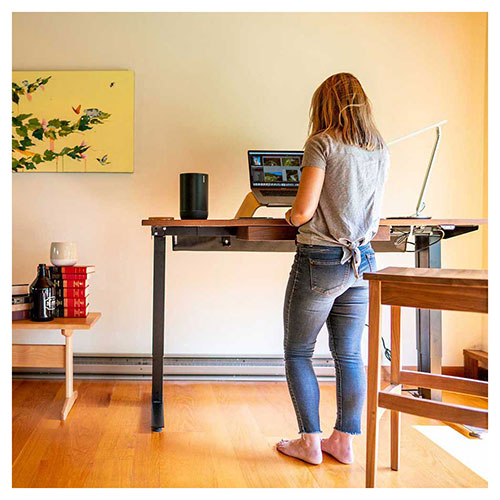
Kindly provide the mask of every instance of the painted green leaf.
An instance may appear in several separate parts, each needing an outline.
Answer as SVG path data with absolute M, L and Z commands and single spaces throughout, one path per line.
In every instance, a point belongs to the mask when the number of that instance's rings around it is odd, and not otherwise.
M 34 144 L 28 136 L 25 136 L 20 142 L 21 145 L 26 149 L 30 146 L 34 145 Z
M 41 125 L 40 121 L 36 118 L 32 118 L 28 121 L 27 126 L 29 130 L 35 130 L 41 127 Z
M 21 137 L 26 137 L 28 132 L 26 127 L 24 126 L 20 126 L 22 127 L 16 128 L 16 133 Z
M 46 161 L 51 161 L 57 157 L 57 156 L 53 151 L 49 150 L 45 150 L 44 154 L 43 155 L 43 159 Z
M 61 121 L 58 119 L 53 119 L 49 121 L 48 124 L 49 127 L 53 127 L 57 128 L 61 127 Z
M 43 128 L 38 128 L 32 132 L 32 136 L 39 140 L 43 140 L 44 131 Z

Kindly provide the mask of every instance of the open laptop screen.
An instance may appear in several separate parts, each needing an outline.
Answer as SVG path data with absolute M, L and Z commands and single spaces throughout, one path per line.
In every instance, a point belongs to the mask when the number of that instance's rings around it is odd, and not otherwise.
M 298 187 L 301 173 L 300 170 L 303 155 L 303 151 L 248 151 L 248 158 L 249 162 L 251 187 Z

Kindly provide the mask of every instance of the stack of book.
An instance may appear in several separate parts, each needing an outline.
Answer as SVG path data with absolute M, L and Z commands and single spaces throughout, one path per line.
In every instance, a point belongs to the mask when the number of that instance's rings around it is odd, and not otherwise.
M 95 266 L 50 266 L 50 278 L 53 282 L 55 286 L 56 302 L 55 317 L 78 318 L 83 318 L 87 317 L 89 310 L 89 275 L 95 272 Z
M 31 299 L 29 291 L 29 284 L 14 284 L 12 288 L 12 320 L 21 320 L 30 318 L 31 304 Z

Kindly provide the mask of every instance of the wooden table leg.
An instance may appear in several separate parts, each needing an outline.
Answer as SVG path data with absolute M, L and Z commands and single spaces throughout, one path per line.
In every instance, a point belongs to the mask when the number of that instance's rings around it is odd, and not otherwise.
M 478 369 L 479 367 L 478 360 L 474 359 L 467 355 L 464 355 L 464 377 L 467 378 L 472 379 L 476 379 L 476 381 L 479 377 L 479 373 Z
M 399 384 L 399 376 L 401 368 L 401 307 L 397 306 L 391 306 L 391 384 Z M 401 415 L 399 411 L 391 410 L 391 469 L 395 471 L 399 470 L 400 444 L 400 439 Z M 400 395 L 401 391 L 399 388 L 398 392 Z
M 72 408 L 77 397 L 78 393 L 73 390 L 73 351 L 72 338 L 73 330 L 61 330 L 62 335 L 65 336 L 65 380 L 66 398 L 61 413 L 61 420 L 65 420 L 68 414 Z
M 366 465 L 366 487 L 371 488 L 375 487 L 377 460 L 378 428 L 378 420 L 377 416 L 378 408 L 378 396 L 380 385 L 380 340 L 381 318 L 381 285 L 380 281 L 369 281 L 369 334 L 368 357 L 367 396 L 367 428 Z

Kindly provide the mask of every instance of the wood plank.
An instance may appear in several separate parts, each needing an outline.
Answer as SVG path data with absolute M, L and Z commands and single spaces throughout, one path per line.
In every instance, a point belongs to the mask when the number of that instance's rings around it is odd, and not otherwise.
M 12 344 L 12 367 L 31 367 L 35 368 L 42 367 L 46 368 L 50 367 L 57 368 L 64 368 L 65 364 L 65 345 L 43 345 L 21 344 Z
M 392 282 L 382 282 L 382 304 L 437 310 L 448 310 L 469 312 L 488 313 L 488 288 L 465 286 L 448 286 Z
M 180 227 L 197 227 L 212 226 L 219 227 L 258 226 L 264 226 L 279 225 L 286 226 L 288 224 L 284 218 L 260 219 L 187 219 L 183 220 L 170 217 L 152 217 L 142 220 L 142 226 L 149 226 Z M 488 225 L 488 219 L 445 219 L 437 218 L 433 219 L 418 220 L 416 219 L 380 219 L 380 225 L 391 226 L 407 226 L 430 227 L 443 225 L 460 226 L 467 226 Z
M 446 269 L 424 268 L 394 267 L 390 266 L 373 273 L 364 273 L 364 278 L 368 280 L 379 280 L 385 282 L 401 282 L 417 284 L 427 284 L 457 286 L 488 287 L 488 271 L 475 269 Z
M 55 407 L 59 404 L 53 402 L 61 388 L 61 382 L 50 380 L 45 381 L 19 380 L 14 380 L 12 385 L 16 387 L 12 395 L 12 428 L 14 432 L 12 442 L 12 459 L 13 464 L 33 433 L 40 432 L 40 426 L 44 420 L 48 418 L 56 421 L 57 417 Z
M 51 321 L 45 322 L 36 322 L 29 320 L 18 320 L 12 322 L 12 329 L 15 330 L 19 329 L 54 330 L 60 330 L 64 329 L 75 330 L 87 330 L 92 328 L 101 316 L 101 313 L 97 312 L 93 312 L 88 314 L 87 318 L 55 318 Z
M 488 429 L 488 411 L 459 405 L 452 405 L 445 403 L 426 400 L 395 394 L 390 394 L 379 391 L 378 398 L 378 404 L 382 407 L 391 410 L 399 411 L 441 421 L 459 423 L 479 427 L 484 429 Z
M 442 390 L 473 395 L 484 398 L 488 398 L 488 382 L 466 379 L 465 378 L 411 371 L 401 370 L 399 376 L 399 382 L 406 385 Z

